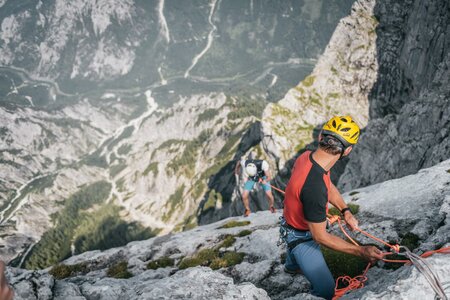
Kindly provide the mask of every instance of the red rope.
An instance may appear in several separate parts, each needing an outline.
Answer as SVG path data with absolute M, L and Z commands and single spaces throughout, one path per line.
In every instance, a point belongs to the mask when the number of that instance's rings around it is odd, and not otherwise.
M 278 191 L 283 194 L 284 194 L 286 193 L 282 190 L 274 186 L 269 184 L 272 188 Z
M 364 270 L 363 274 L 353 277 L 347 276 L 341 276 L 337 278 L 335 288 L 335 294 L 332 300 L 336 300 L 338 299 L 348 292 L 354 290 L 364 287 L 364 284 L 368 279 L 366 275 L 371 264 L 369 263 Z M 401 252 L 400 251 L 400 245 L 392 245 L 364 231 L 360 229 L 355 229 L 358 231 L 372 239 L 381 243 L 387 246 L 393 250 L 397 253 Z M 341 230 L 344 234 L 350 241 L 356 245 L 359 245 L 346 231 L 341 223 L 342 221 L 339 216 L 329 216 L 337 221 Z M 450 254 L 450 247 L 446 247 L 440 249 L 428 251 L 422 254 L 421 257 L 425 258 L 430 256 L 436 253 L 443 253 Z M 411 260 L 398 260 L 382 259 L 386 262 L 397 263 L 411 263 Z M 340 283 L 342 284 L 346 284 L 346 286 L 342 288 L 338 288 Z M 393 254 L 389 252 L 384 253 L 384 255 Z
M 371 265 L 369 262 L 362 274 L 354 277 L 346 276 L 341 276 L 336 279 L 335 290 L 335 294 L 332 300 L 337 300 L 345 294 L 350 291 L 362 288 L 368 279 L 366 275 Z M 348 239 L 355 245 L 359 245 L 346 231 L 343 226 L 340 216 L 336 215 L 327 215 L 327 219 L 330 225 L 337 222 L 341 230 Z M 356 230 L 370 238 L 376 241 L 385 245 L 390 248 L 396 253 L 400 253 L 400 244 L 392 245 L 356 227 Z M 420 256 L 424 258 L 431 256 L 436 253 L 443 253 L 450 254 L 450 247 L 447 247 L 436 250 L 427 251 Z M 412 262 L 409 260 L 399 260 L 383 259 L 383 261 L 393 263 L 403 263 L 407 264 Z M 284 191 L 272 185 L 269 186 L 285 195 Z M 339 289 L 339 285 L 345 285 L 345 287 Z M 384 255 L 388 255 L 393 253 L 385 252 Z

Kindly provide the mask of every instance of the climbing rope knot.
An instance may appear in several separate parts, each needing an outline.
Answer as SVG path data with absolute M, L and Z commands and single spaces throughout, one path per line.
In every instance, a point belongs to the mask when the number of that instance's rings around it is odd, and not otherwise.
M 401 246 L 397 244 L 395 245 L 391 245 L 391 249 L 397 253 L 397 254 L 400 253 L 401 249 L 400 250 Z

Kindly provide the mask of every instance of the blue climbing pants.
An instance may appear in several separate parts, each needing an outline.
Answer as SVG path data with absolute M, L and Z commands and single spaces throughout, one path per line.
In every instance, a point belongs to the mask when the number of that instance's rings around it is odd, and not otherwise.
M 305 239 L 306 241 L 297 245 L 291 250 L 287 249 L 287 256 L 285 266 L 288 270 L 294 271 L 299 269 L 310 282 L 312 286 L 312 294 L 327 299 L 331 299 L 334 295 L 335 282 L 331 273 L 328 268 L 318 244 L 313 240 L 311 240 L 311 233 L 308 231 L 304 231 L 290 230 L 287 234 L 286 239 L 288 243 L 299 239 Z

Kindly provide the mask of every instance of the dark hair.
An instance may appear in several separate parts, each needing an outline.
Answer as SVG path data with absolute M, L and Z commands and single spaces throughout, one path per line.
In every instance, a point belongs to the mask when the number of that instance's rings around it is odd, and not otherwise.
M 328 135 L 323 135 L 321 140 L 319 142 L 319 148 L 329 154 L 336 155 L 341 155 L 344 150 L 344 145 L 336 138 L 332 136 Z

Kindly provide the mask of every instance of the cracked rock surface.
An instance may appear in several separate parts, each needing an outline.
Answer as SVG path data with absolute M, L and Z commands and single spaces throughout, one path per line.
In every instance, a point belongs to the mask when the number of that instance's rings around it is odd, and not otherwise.
M 284 273 L 281 258 L 285 248 L 275 246 L 278 239 L 278 218 L 281 213 L 257 212 L 247 218 L 239 217 L 230 218 L 184 232 L 130 243 L 126 246 L 102 251 L 93 251 L 69 258 L 62 263 L 69 265 L 84 263 L 89 266 L 87 272 L 63 279 L 56 279 L 45 270 L 33 271 L 7 267 L 7 277 L 16 292 L 16 299 L 178 299 L 185 298 L 200 299 L 317 299 L 309 294 L 310 285 L 306 278 L 301 275 L 294 276 Z M 449 227 L 450 223 L 450 159 L 433 167 L 421 170 L 416 174 L 351 191 L 343 195 L 346 201 L 360 205 L 358 216 L 361 228 L 385 240 L 396 240 L 410 231 L 419 237 L 419 246 L 412 250 L 419 254 L 424 251 L 450 245 Z M 347 294 L 345 299 L 384 299 L 403 298 L 434 299 L 434 294 L 424 277 L 414 267 L 407 265 L 394 271 L 383 268 L 383 264 L 379 263 L 368 272 L 369 281 L 363 289 Z M 200 266 L 180 270 L 176 264 L 184 257 L 193 255 L 203 249 L 217 247 L 227 235 L 235 235 L 235 242 L 230 246 L 220 248 L 219 252 L 229 251 L 245 253 L 244 261 L 236 265 L 216 270 Z M 450 255 L 436 254 L 426 260 L 445 284 L 450 275 Z M 128 279 L 115 279 L 107 276 L 107 268 L 120 261 L 128 261 L 128 269 L 134 276 Z M 150 270 L 146 268 L 147 262 L 167 256 L 175 260 L 175 266 Z M 251 221 L 247 225 L 228 228 L 220 228 L 231 221 Z M 364 244 L 372 241 L 356 236 Z M 251 234 L 238 236 L 244 230 L 248 230 Z

